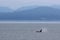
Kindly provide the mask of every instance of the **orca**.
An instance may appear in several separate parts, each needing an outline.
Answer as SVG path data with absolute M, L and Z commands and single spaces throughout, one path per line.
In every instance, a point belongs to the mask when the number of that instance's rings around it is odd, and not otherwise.
M 42 32 L 42 29 L 39 31 Z
M 42 32 L 42 28 L 40 31 L 35 31 L 38 32 Z

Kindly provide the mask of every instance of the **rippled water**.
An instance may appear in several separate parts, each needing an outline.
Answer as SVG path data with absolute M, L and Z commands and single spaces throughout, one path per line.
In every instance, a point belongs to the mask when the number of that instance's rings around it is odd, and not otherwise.
M 0 40 L 60 40 L 60 23 L 0 23 Z M 41 32 L 35 32 L 38 31 L 43 27 L 47 28 L 47 31 L 49 32 L 45 32 L 39 33 Z

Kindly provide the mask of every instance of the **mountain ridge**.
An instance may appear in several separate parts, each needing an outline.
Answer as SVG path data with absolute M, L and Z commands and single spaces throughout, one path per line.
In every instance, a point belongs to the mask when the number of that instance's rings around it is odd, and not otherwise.
M 13 12 L 13 9 L 6 7 L 0 7 L 0 12 L 4 13 L 5 12 Z
M 50 7 L 45 6 L 41 6 L 39 7 L 26 10 L 21 10 L 23 11 L 18 10 L 20 11 L 17 10 L 11 13 L 5 13 L 7 14 L 3 13 L 5 14 L 0 13 L 0 20 L 43 20 L 47 21 L 56 20 L 60 20 L 60 9 L 58 9 Z

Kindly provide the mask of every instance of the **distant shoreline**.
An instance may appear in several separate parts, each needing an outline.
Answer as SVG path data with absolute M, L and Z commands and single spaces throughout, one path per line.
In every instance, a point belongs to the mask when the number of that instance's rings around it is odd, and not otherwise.
M 60 21 L 0 21 L 0 23 L 60 23 Z

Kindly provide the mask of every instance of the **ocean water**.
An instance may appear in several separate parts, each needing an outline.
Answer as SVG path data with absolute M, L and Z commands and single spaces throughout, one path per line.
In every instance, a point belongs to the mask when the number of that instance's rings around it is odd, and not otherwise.
M 60 23 L 56 22 L 58 23 L 54 22 L 55 23 L 51 22 L 39 22 L 35 23 L 37 22 L 31 23 L 32 22 L 28 23 L 30 22 L 27 23 L 23 22 L 25 23 L 20 22 L 22 23 L 14 23 L 16 22 L 12 23 L 11 22 L 9 23 L 10 22 L 6 23 L 2 23 L 1 21 L 0 26 L 0 40 L 60 40 Z M 47 29 L 47 31 L 43 32 L 39 33 L 41 32 L 35 32 L 38 31 L 43 27 Z

